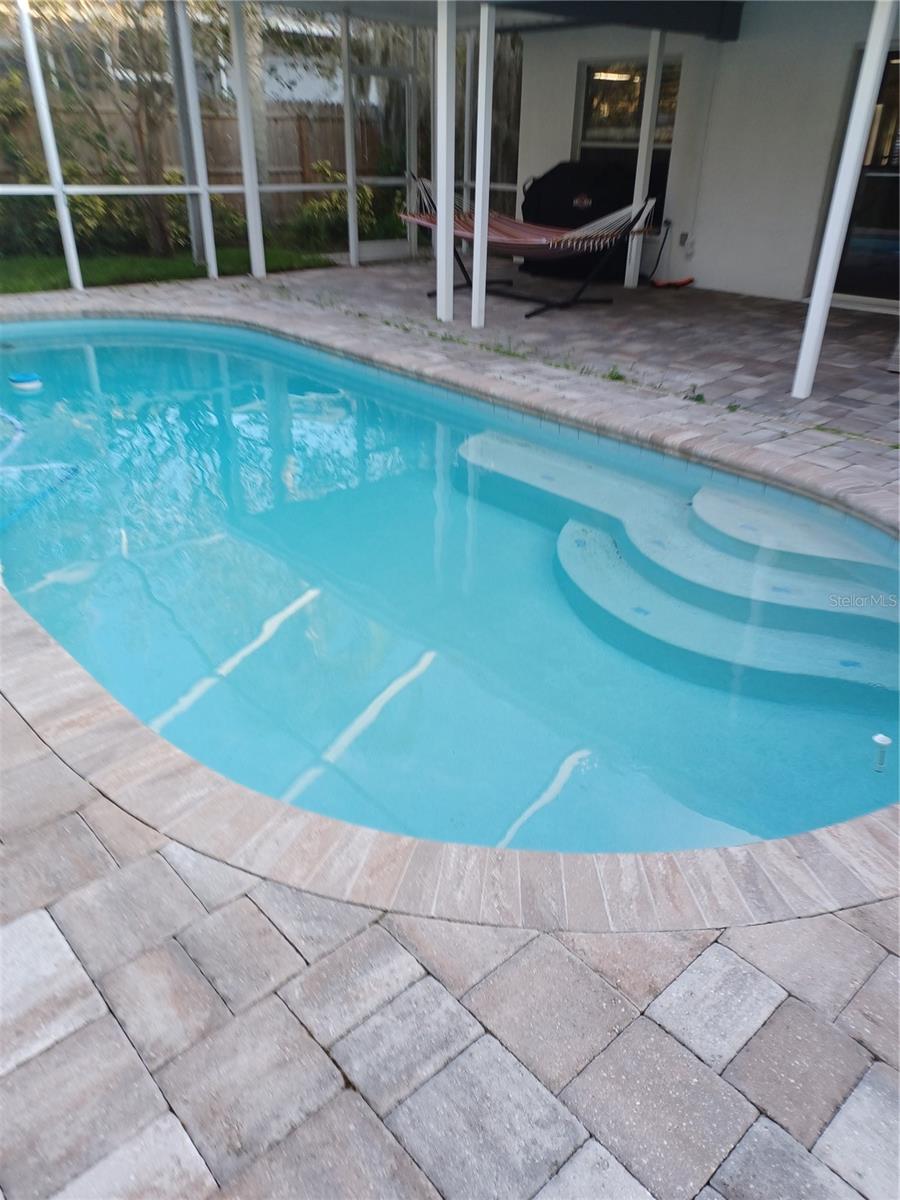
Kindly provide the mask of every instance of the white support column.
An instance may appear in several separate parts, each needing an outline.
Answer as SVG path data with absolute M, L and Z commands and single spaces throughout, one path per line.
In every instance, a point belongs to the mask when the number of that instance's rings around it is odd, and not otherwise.
M 419 120 L 418 97 L 418 30 L 412 28 L 412 47 L 410 75 L 408 79 L 406 114 L 407 125 L 406 137 L 407 211 L 411 213 L 417 211 L 418 195 L 414 178 L 419 175 L 418 160 L 418 128 Z M 410 256 L 415 258 L 418 252 L 418 226 L 411 222 L 407 224 L 407 238 Z
M 471 207 L 471 190 L 468 182 L 472 179 L 471 153 L 472 149 L 472 81 L 474 62 L 475 40 L 475 31 L 466 31 L 465 40 L 466 52 L 464 82 L 464 123 L 462 185 L 462 210 L 468 214 Z
M 23 48 L 48 174 L 48 179 L 53 191 L 58 224 L 71 287 L 76 290 L 84 290 L 72 220 L 64 187 L 64 182 L 40 60 L 37 42 L 31 20 L 28 0 L 18 0 L 19 19 Z
M 650 35 L 647 69 L 644 85 L 637 161 L 633 197 L 635 205 L 641 204 L 647 199 L 658 110 L 658 104 L 665 43 L 665 34 L 661 31 L 653 30 Z M 629 240 L 624 286 L 635 289 L 638 282 L 643 240 L 640 236 L 632 236 Z
M 197 186 L 200 190 L 199 197 L 200 218 L 208 278 L 218 279 L 217 259 L 204 143 L 195 65 L 193 55 L 190 21 L 185 0 L 177 0 L 174 6 L 174 17 L 178 33 L 178 49 L 180 53 L 185 95 L 187 124 L 192 147 Z
M 359 267 L 359 245 L 358 222 L 357 181 L 355 146 L 355 108 L 354 104 L 350 28 L 350 15 L 345 12 L 341 19 L 341 36 L 342 70 L 344 94 L 344 117 L 345 171 L 347 187 L 347 215 L 349 262 L 352 267 Z
M 480 7 L 475 185 L 475 203 L 472 278 L 471 324 L 473 328 L 483 328 L 485 321 L 486 285 L 488 243 L 487 234 L 491 156 L 492 108 L 494 63 L 495 13 L 493 5 L 484 2 Z
M 886 60 L 896 23 L 896 5 L 894 0 L 875 0 L 866 42 L 822 240 L 792 388 L 794 399 L 807 399 L 812 392 L 840 260 L 842 254 Z
M 456 0 L 437 0 L 437 31 L 435 57 L 436 125 L 436 189 L 437 223 L 435 232 L 436 278 L 436 315 L 438 320 L 448 322 L 453 320 L 454 268 L 455 100 Z
M 230 0 L 229 11 L 232 59 L 232 81 L 236 102 L 240 150 L 251 273 L 255 278 L 266 278 L 266 268 L 263 229 L 252 105 L 249 82 L 249 63 L 242 0 Z

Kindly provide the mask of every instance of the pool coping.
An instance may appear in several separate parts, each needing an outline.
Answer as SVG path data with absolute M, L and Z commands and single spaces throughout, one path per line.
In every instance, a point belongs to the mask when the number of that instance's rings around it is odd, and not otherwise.
M 4 630 L 2 691 L 9 703 L 63 762 L 124 811 L 169 837 L 227 864 L 329 898 L 411 915 L 504 926 L 588 932 L 651 932 L 755 924 L 834 911 L 898 895 L 900 805 L 895 804 L 851 820 L 790 837 L 723 848 L 667 852 L 588 854 L 502 849 L 432 841 L 386 833 L 296 808 L 227 779 L 176 748 L 123 707 L 4 590 L 0 595 L 0 624 Z M 418 373 L 397 360 L 403 349 L 385 345 L 368 358 L 349 334 L 325 340 L 260 322 L 233 318 L 201 305 L 202 312 L 138 311 L 35 312 L 15 320 L 113 316 L 200 320 L 257 329 L 565 424 L 713 465 L 822 500 L 894 533 L 870 494 L 851 489 L 824 496 L 818 476 L 812 484 L 777 455 L 762 455 L 779 470 L 769 470 L 745 448 L 722 461 L 723 445 L 705 446 L 703 436 L 670 441 L 657 429 L 642 437 L 638 420 L 612 429 L 606 415 L 591 414 L 584 405 L 536 388 L 514 392 L 509 381 L 491 380 L 489 389 L 472 368 L 439 362 Z

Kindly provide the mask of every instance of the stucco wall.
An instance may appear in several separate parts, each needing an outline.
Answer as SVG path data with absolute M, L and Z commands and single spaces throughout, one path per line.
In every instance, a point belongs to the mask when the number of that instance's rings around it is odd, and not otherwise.
M 834 165 L 834 153 L 857 60 L 868 26 L 871 5 L 863 1 L 803 2 L 796 0 L 751 0 L 745 5 L 739 41 L 719 44 L 696 37 L 668 35 L 665 54 L 681 56 L 682 66 L 665 213 L 674 222 L 660 273 L 673 277 L 692 274 L 700 286 L 796 300 L 806 293 L 812 257 L 818 243 L 821 216 Z M 648 32 L 619 26 L 525 35 L 524 41 L 522 110 L 519 158 L 519 183 L 570 156 L 579 60 L 647 55 Z M 647 245 L 644 258 L 655 259 L 655 246 Z

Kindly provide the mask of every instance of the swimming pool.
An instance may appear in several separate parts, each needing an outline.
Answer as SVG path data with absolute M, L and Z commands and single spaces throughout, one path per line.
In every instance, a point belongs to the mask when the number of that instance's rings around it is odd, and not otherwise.
M 392 832 L 476 844 L 571 851 L 659 850 L 732 844 L 779 836 L 849 818 L 896 799 L 896 745 L 877 772 L 873 734 L 896 736 L 896 544 L 885 534 L 810 501 L 659 454 L 549 425 L 422 383 L 242 328 L 158 321 L 80 321 L 8 324 L 3 331 L 0 473 L 4 583 L 17 600 L 119 700 L 184 751 L 242 783 L 301 807 Z M 13 372 L 41 374 L 40 393 L 16 392 L 6 381 Z

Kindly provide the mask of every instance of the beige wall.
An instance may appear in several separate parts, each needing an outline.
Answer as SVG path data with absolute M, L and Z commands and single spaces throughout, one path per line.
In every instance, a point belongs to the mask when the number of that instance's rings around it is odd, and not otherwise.
M 665 55 L 680 56 L 682 67 L 665 214 L 674 222 L 659 276 L 694 275 L 699 286 L 797 300 L 805 294 L 853 74 L 868 24 L 871 6 L 865 1 L 752 0 L 745 4 L 739 41 L 721 44 L 690 36 L 668 35 Z M 522 109 L 518 183 L 571 156 L 578 61 L 608 57 L 646 57 L 648 32 L 624 27 L 603 27 L 524 36 Z M 646 246 L 645 261 L 655 259 L 656 245 Z

